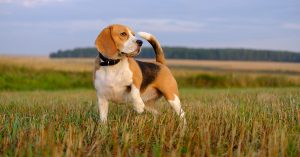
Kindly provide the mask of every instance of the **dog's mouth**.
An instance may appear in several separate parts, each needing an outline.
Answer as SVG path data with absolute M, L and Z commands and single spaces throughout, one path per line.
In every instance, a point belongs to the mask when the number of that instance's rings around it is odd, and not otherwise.
M 129 53 L 121 52 L 122 57 L 123 56 L 130 57 L 134 57 L 138 55 L 139 55 L 139 54 L 141 50 L 141 48 L 138 48 L 134 51 Z

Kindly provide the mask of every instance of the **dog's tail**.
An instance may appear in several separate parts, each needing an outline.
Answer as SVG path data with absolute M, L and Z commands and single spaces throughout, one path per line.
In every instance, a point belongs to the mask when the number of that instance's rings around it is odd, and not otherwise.
M 156 62 L 158 62 L 162 64 L 165 64 L 165 62 L 166 64 L 163 50 L 160 45 L 160 44 L 156 38 L 154 38 L 156 37 L 148 33 L 144 32 L 139 32 L 138 34 L 143 38 L 147 40 L 152 46 L 155 51 L 156 57 Z

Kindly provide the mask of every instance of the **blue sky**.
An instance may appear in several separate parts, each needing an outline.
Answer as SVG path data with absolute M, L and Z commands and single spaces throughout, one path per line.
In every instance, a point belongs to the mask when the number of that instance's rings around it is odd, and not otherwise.
M 72 49 L 78 47 L 87 47 L 94 46 L 94 41 L 101 29 L 110 24 L 119 23 L 127 25 L 136 31 L 144 31 L 149 32 L 157 36 L 162 45 L 171 46 L 201 47 L 208 48 L 245 48 L 300 51 L 300 0 L 154 0 L 150 1 L 142 0 L 133 0 L 129 1 L 121 0 L 112 0 L 108 1 L 96 0 L 0 0 L 0 54 L 41 55 L 46 55 L 59 49 Z

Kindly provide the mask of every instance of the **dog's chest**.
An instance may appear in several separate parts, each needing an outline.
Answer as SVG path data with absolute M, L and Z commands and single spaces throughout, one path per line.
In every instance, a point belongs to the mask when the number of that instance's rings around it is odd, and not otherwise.
M 133 75 L 130 69 L 129 68 L 129 64 L 127 60 L 122 60 L 117 64 L 113 66 L 108 66 L 100 67 L 95 73 L 95 79 L 94 84 L 97 91 L 97 94 L 106 98 L 106 99 L 118 102 L 123 102 L 127 101 L 128 95 L 128 88 L 132 83 L 132 75 Z

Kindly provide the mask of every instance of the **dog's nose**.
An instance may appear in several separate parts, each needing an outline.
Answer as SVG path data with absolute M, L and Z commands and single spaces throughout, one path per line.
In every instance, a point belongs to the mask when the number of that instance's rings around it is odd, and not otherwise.
M 142 46 L 143 42 L 142 40 L 136 40 L 136 43 L 140 46 Z

